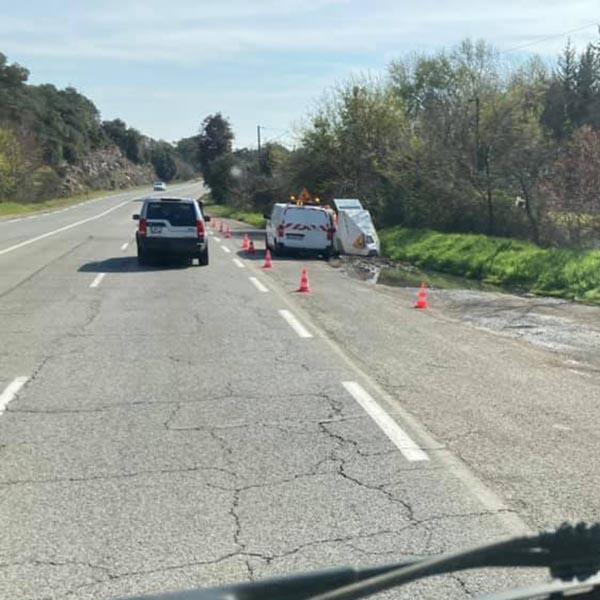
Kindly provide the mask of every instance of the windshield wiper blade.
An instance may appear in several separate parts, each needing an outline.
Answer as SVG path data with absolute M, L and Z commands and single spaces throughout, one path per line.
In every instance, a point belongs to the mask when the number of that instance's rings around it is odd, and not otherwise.
M 564 522 L 555 532 L 548 532 L 533 536 L 521 537 L 464 551 L 446 554 L 399 568 L 363 581 L 314 596 L 311 600 L 357 600 L 379 592 L 429 576 L 445 574 L 468 569 L 487 567 L 548 567 L 552 577 L 564 580 L 576 579 L 583 580 L 596 574 L 600 569 L 600 523 L 588 527 L 584 522 L 574 526 Z
M 542 600 L 546 598 L 556 600 L 563 598 L 576 598 L 580 600 L 591 599 L 597 600 L 600 596 L 600 576 L 597 575 L 583 581 L 555 581 L 512 590 L 498 592 L 479 597 L 478 600 L 525 600 L 533 598 L 537 600 Z
M 463 551 L 441 555 L 436 557 L 364 569 L 344 568 L 208 589 L 202 589 L 157 596 L 144 596 L 143 600 L 354 600 L 433 575 L 440 575 L 473 568 L 494 567 L 545 567 L 550 569 L 551 576 L 566 581 L 574 579 L 581 581 L 586 580 L 600 571 L 600 523 L 591 526 L 581 523 L 575 526 L 565 523 L 558 530 L 533 536 L 520 537 Z M 515 600 L 531 596 L 513 596 L 507 595 L 493 600 Z M 525 592 L 517 590 L 515 594 Z

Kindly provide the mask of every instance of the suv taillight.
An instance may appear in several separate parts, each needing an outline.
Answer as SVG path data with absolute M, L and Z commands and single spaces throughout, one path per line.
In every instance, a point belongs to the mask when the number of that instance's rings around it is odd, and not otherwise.
M 205 225 L 203 221 L 199 220 L 197 222 L 197 232 L 198 238 L 204 238 L 205 234 Z
M 138 233 L 142 236 L 146 236 L 147 234 L 147 220 L 142 218 L 139 219 L 139 224 Z
M 283 224 L 280 224 L 277 229 L 277 236 L 281 238 L 285 237 L 284 236 L 284 228 Z

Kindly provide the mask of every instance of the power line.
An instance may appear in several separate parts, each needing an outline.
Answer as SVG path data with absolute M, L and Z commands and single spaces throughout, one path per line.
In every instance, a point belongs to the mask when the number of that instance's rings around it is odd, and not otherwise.
M 539 38 L 535 41 L 530 42 L 523 44 L 501 51 L 501 53 L 506 53 L 530 47 L 542 42 L 563 37 L 572 33 L 578 32 L 589 28 L 593 26 L 599 26 L 598 20 L 587 24 L 583 26 L 556 34 Z

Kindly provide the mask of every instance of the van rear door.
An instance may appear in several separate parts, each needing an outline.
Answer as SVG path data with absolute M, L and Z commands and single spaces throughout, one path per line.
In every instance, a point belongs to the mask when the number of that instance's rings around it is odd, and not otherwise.
M 284 243 L 286 247 L 324 250 L 331 246 L 331 233 L 332 224 L 330 214 L 322 208 L 310 207 L 305 206 L 303 207 L 290 207 L 285 211 L 283 219 L 284 237 Z

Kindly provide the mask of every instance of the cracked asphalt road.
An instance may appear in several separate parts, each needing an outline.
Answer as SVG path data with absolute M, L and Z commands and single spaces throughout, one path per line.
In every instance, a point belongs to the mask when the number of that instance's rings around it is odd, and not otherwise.
M 373 382 L 342 355 L 359 356 L 376 342 L 366 324 L 349 320 L 350 302 L 339 313 L 339 322 L 331 315 L 343 293 L 362 298 L 363 284 L 344 279 L 324 265 L 316 267 L 315 295 L 300 298 L 291 291 L 298 263 L 279 261 L 273 274 L 257 273 L 250 261 L 240 270 L 212 239 L 209 268 L 164 265 L 137 268 L 134 243 L 121 250 L 134 231 L 131 215 L 138 207 L 132 194 L 122 194 L 63 213 L 15 223 L 0 223 L 0 250 L 126 202 L 103 217 L 0 255 L 0 390 L 19 375 L 30 378 L 0 418 L 0 598 L 104 598 L 173 591 L 344 564 L 363 565 L 428 555 L 494 539 L 512 532 L 517 511 L 510 506 L 489 507 L 467 466 L 453 467 L 442 435 L 436 443 L 399 410 L 406 400 L 407 377 L 388 362 L 367 370 Z M 381 597 L 463 597 L 531 580 L 528 574 L 487 573 L 434 579 Z M 427 454 L 429 461 L 409 461 L 341 384 L 359 380 Z M 288 307 L 315 335 L 301 340 L 277 312 Z M 390 361 L 402 358 L 404 340 L 379 339 Z M 247 278 L 256 274 L 270 289 L 260 294 Z M 421 348 L 419 356 L 438 363 L 436 348 Z M 180 192 L 200 195 L 201 184 L 186 184 Z M 427 418 L 427 402 L 418 411 L 411 397 L 406 407 Z M 107 275 L 96 289 L 88 287 L 99 272 Z M 319 327 L 344 346 L 337 351 Z M 434 371 L 425 373 L 420 390 L 426 389 Z M 416 320 L 406 326 L 417 336 L 420 325 Z M 333 309 L 317 308 L 329 296 Z M 463 431 L 456 422 L 447 439 Z M 222 241 L 235 251 L 239 240 Z M 376 383 L 391 395 L 386 401 Z

